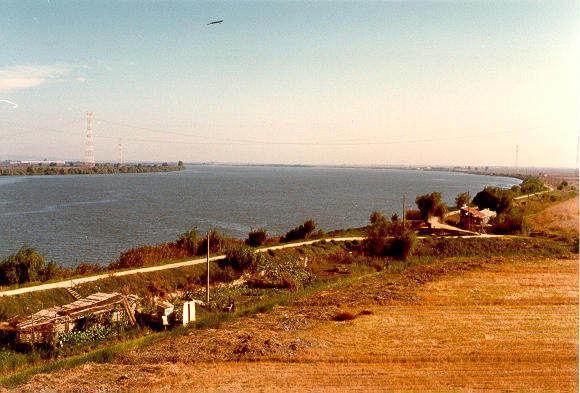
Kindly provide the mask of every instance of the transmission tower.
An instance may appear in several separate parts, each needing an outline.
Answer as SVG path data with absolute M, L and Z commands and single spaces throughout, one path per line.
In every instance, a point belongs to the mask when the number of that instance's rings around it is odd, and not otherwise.
M 92 119 L 93 113 L 87 113 L 87 132 L 86 136 L 87 138 L 86 142 L 85 159 L 85 165 L 87 168 L 91 168 L 95 166 L 94 155 L 94 145 L 93 138 L 92 123 Z
M 122 138 L 119 138 L 119 146 L 118 144 L 119 149 L 118 162 L 119 166 L 122 166 L 123 164 L 123 151 L 122 142 Z

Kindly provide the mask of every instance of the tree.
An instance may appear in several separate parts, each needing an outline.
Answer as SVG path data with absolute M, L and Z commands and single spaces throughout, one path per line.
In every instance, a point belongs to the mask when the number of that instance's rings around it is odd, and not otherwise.
M 558 190 L 562 190 L 566 187 L 568 186 L 568 182 L 564 180 L 565 181 L 561 181 L 561 182 L 557 187 Z
M 478 206 L 479 209 L 483 209 L 487 208 L 491 210 L 495 211 L 499 214 L 509 209 L 511 206 L 513 199 L 513 193 L 509 190 L 504 190 L 497 187 L 487 187 L 483 190 L 476 194 L 475 198 L 473 199 L 473 203 Z
M 0 285 L 8 285 L 36 281 L 42 278 L 42 274 L 45 267 L 45 259 L 33 249 L 24 247 L 19 250 L 17 254 L 9 256 L 0 263 Z
M 387 219 L 379 212 L 374 211 L 370 217 L 371 226 L 367 229 L 367 237 L 374 239 L 378 239 L 387 236 L 389 232 L 389 223 Z
M 434 193 L 418 196 L 416 199 L 416 203 L 420 211 L 421 217 L 424 221 L 428 221 L 430 217 L 435 216 L 442 218 L 445 213 L 446 207 L 441 203 L 442 195 L 438 192 L 432 192 Z
M 459 209 L 465 205 L 468 205 L 469 203 L 469 195 L 467 192 L 463 192 L 463 193 L 458 194 L 455 199 L 456 203 L 456 207 Z
M 541 181 L 541 180 L 536 177 L 529 176 L 525 178 L 524 179 L 520 185 L 521 189 L 522 194 L 529 194 L 544 191 L 545 187 Z
M 515 196 L 520 195 L 521 193 L 521 189 L 519 185 L 515 185 L 511 187 L 510 190 L 513 194 Z

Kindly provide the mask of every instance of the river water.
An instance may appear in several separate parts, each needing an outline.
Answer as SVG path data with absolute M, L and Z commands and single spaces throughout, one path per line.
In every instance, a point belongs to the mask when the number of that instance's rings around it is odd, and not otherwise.
M 446 203 L 453 204 L 456 194 L 470 190 L 472 196 L 488 185 L 507 188 L 520 183 L 519 179 L 448 172 L 375 169 L 320 168 L 310 167 L 212 166 L 198 165 L 181 172 L 137 174 L 0 177 L 0 259 L 15 253 L 23 246 L 33 247 L 46 258 L 64 266 L 75 266 L 83 262 L 106 264 L 118 257 L 119 253 L 133 247 L 160 243 L 175 240 L 179 234 L 196 227 L 202 232 L 214 228 L 227 236 L 245 238 L 250 229 L 265 228 L 270 235 L 280 235 L 312 217 L 319 229 L 327 230 L 368 225 L 371 212 L 379 211 L 389 218 L 394 212 L 401 216 L 403 194 L 407 195 L 407 209 L 416 209 L 415 196 L 436 191 L 441 192 Z

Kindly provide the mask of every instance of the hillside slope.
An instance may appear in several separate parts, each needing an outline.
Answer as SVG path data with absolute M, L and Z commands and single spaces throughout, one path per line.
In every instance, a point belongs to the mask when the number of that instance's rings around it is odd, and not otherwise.
M 79 368 L 50 375 L 37 375 L 21 391 L 31 391 L 53 388 L 63 391 L 114 391 L 137 390 L 170 391 L 368 391 L 389 389 L 408 390 L 475 390 L 578 391 L 578 261 L 576 257 L 560 259 L 526 257 L 522 258 L 497 258 L 447 259 L 428 265 L 412 267 L 397 275 L 381 274 L 359 280 L 346 288 L 339 288 L 313 294 L 288 307 L 277 307 L 271 312 L 239 320 L 220 329 L 191 331 L 189 335 L 166 340 L 151 347 L 127 354 L 110 364 L 87 364 Z M 333 317 L 346 312 L 351 313 L 356 319 L 334 322 Z
M 560 230 L 573 233 L 578 236 L 579 229 L 578 225 L 579 205 L 579 198 L 575 197 L 546 209 L 540 212 L 526 218 L 526 221 L 532 230 Z

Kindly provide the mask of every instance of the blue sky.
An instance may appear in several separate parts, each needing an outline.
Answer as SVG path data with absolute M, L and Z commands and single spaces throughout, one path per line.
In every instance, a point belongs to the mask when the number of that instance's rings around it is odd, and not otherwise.
M 95 153 L 96 161 L 117 161 L 119 140 L 122 139 L 124 161 L 202 161 L 307 164 L 515 165 L 515 147 L 519 144 L 519 165 L 575 167 L 578 138 L 578 53 L 579 13 L 577 1 L 372 1 L 327 2 L 277 1 L 273 2 L 227 1 L 4 1 L 0 2 L 0 158 L 83 159 L 87 110 L 94 113 Z M 224 23 L 208 26 L 208 21 L 223 19 Z

